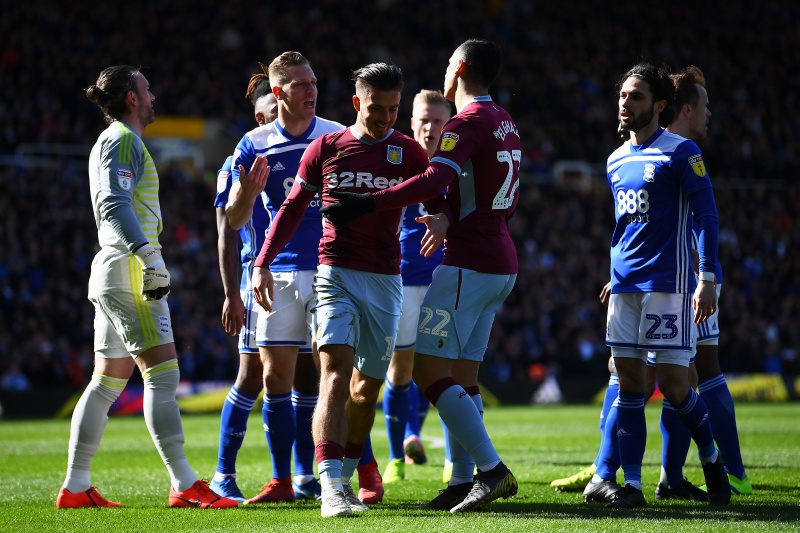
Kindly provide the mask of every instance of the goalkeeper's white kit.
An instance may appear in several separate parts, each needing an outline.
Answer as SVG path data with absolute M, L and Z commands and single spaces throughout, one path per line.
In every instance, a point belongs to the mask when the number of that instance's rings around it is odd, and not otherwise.
M 123 122 L 115 121 L 100 135 L 91 152 L 89 163 L 90 190 L 101 249 L 94 258 L 89 285 L 89 298 L 95 306 L 95 353 L 107 357 L 125 357 L 129 354 L 137 355 L 148 348 L 174 342 L 166 296 L 169 289 L 169 275 L 160 254 L 159 235 L 163 227 L 158 196 L 159 182 L 154 162 L 140 137 Z

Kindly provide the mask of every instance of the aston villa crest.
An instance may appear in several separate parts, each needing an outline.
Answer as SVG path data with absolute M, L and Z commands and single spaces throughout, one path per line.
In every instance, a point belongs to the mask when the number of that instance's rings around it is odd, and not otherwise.
M 387 153 L 387 159 L 390 163 L 398 165 L 402 163 L 402 148 L 397 146 L 389 145 Z

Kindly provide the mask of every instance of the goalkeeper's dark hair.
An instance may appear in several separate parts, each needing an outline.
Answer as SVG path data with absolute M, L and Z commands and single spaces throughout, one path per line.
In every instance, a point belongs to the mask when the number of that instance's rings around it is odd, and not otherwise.
M 136 78 L 141 69 L 126 65 L 118 65 L 104 69 L 100 74 L 96 82 L 85 89 L 85 94 L 89 100 L 99 106 L 104 115 L 104 120 L 109 124 L 120 119 L 130 111 L 125 99 L 129 90 L 137 93 Z
M 503 58 L 499 47 L 496 43 L 482 39 L 472 38 L 461 44 L 456 50 L 455 55 L 464 61 L 466 67 L 461 76 L 466 82 L 487 88 L 493 84 L 502 68 Z
M 272 93 L 271 86 L 269 80 L 269 67 L 260 62 L 258 63 L 263 72 L 253 74 L 250 79 L 246 93 L 245 98 L 249 100 L 254 107 L 258 100 L 262 97 Z
M 352 75 L 352 80 L 355 84 L 357 90 L 361 89 L 370 92 L 370 90 L 385 91 L 402 91 L 404 84 L 402 70 L 397 66 L 384 63 L 373 63 L 364 66 L 354 71 Z

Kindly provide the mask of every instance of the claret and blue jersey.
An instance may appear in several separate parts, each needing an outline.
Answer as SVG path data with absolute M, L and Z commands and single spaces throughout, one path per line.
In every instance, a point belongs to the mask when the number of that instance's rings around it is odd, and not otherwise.
M 700 246 L 701 270 L 713 271 L 716 267 L 717 231 L 716 212 L 710 180 L 705 168 L 700 150 L 694 142 L 659 128 L 645 143 L 637 146 L 628 141 L 610 155 L 607 164 L 607 176 L 614 196 L 616 223 L 611 245 L 611 279 L 612 293 L 645 292 L 687 293 L 694 291 L 696 284 L 691 255 L 692 212 L 699 213 L 702 219 L 713 220 Z

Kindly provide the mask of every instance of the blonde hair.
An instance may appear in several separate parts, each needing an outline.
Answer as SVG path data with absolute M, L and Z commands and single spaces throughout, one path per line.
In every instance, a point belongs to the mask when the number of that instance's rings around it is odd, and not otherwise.
M 282 53 L 271 62 L 268 68 L 268 76 L 272 87 L 283 85 L 291 80 L 291 76 L 288 70 L 289 67 L 310 65 L 309 61 L 300 53 L 295 51 L 288 51 Z
M 434 90 L 424 89 L 415 95 L 413 102 L 413 108 L 420 104 L 437 105 L 441 105 L 447 108 L 449 114 L 451 111 L 451 104 L 444 96 L 440 90 Z

